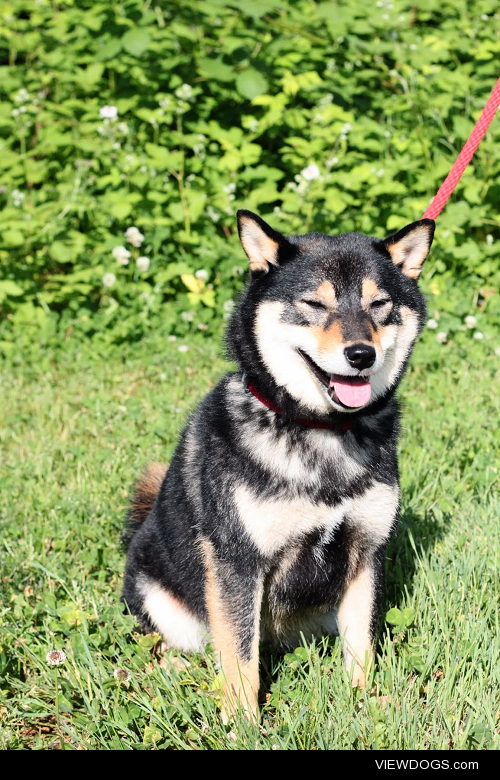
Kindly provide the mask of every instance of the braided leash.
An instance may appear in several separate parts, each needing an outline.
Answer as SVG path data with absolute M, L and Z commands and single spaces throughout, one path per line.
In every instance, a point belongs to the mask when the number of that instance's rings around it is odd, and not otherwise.
M 500 78 L 499 78 L 488 100 L 478 121 L 451 170 L 422 218 L 429 218 L 435 220 L 444 207 L 469 163 L 492 120 L 500 104 Z

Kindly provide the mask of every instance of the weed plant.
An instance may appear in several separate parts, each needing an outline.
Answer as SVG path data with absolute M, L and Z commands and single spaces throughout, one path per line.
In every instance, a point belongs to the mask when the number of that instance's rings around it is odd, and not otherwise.
M 179 338 L 199 329 L 212 332 L 241 284 L 244 268 L 235 230 L 235 209 L 241 206 L 258 212 L 284 233 L 359 231 L 383 237 L 420 218 L 459 153 L 496 81 L 500 34 L 497 0 L 385 0 L 361 5 L 357 0 L 250 0 L 241 7 L 228 0 L 144 2 L 140 0 L 63 2 L 13 0 L 0 8 L 0 350 L 11 354 L 32 336 L 56 342 L 58 332 L 116 342 L 136 340 L 160 325 Z M 464 295 L 454 287 L 462 279 L 498 325 L 500 273 L 498 259 L 499 219 L 500 121 L 495 120 L 440 219 L 432 261 L 432 292 L 452 328 L 462 322 Z

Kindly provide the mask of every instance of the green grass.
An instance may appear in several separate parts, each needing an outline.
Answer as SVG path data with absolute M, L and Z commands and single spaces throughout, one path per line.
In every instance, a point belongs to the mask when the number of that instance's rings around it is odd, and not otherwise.
M 124 561 L 119 539 L 130 486 L 148 459 L 168 460 L 187 414 L 226 369 L 216 345 L 199 340 L 190 342 L 188 353 L 179 353 L 177 344 L 151 339 L 133 347 L 118 347 L 106 354 L 93 354 L 90 346 L 33 351 L 30 361 L 5 363 L 0 380 L 1 504 L 0 577 L 0 748 L 120 749 L 458 749 L 499 748 L 498 491 L 500 402 L 497 391 L 500 359 L 491 347 L 461 333 L 449 344 L 439 345 L 428 331 L 419 345 L 401 393 L 405 406 L 401 459 L 403 498 L 402 523 L 388 553 L 385 613 L 392 610 L 380 626 L 377 662 L 366 692 L 351 691 L 343 666 L 338 641 L 325 641 L 279 658 L 263 650 L 261 674 L 263 698 L 259 728 L 239 719 L 228 728 L 221 723 L 213 655 L 189 657 L 189 667 L 175 653 L 159 656 L 156 636 L 140 637 L 131 618 L 122 615 L 119 599 Z M 46 665 L 46 653 L 53 649 L 65 650 L 67 661 L 57 668 Z M 112 674 L 119 667 L 130 671 L 131 681 L 119 683 Z

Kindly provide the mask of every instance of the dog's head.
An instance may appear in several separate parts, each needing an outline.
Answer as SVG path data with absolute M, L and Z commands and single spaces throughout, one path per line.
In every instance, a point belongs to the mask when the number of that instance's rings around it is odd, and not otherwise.
M 249 261 L 251 274 L 250 283 L 235 312 L 229 334 L 232 351 L 244 370 L 258 376 L 266 374 L 276 388 L 283 390 L 302 406 L 321 414 L 335 410 L 346 413 L 355 412 L 394 391 L 403 373 L 416 338 L 422 327 L 425 315 L 425 303 L 416 283 L 432 242 L 435 224 L 433 220 L 425 219 L 411 224 L 384 240 L 353 233 L 330 236 L 319 234 L 285 237 L 253 213 L 242 209 L 238 214 L 238 227 L 241 242 Z

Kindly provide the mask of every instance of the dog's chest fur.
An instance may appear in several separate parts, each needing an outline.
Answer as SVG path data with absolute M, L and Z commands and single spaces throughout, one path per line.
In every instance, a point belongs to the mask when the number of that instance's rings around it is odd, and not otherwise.
M 238 375 L 229 375 L 202 405 L 188 428 L 181 451 L 181 470 L 198 533 L 231 556 L 231 547 L 240 545 L 243 537 L 266 572 L 265 588 L 270 610 L 275 614 L 291 613 L 304 608 L 322 608 L 337 601 L 348 578 L 354 575 L 360 562 L 386 541 L 392 530 L 399 497 L 395 465 L 395 432 L 388 438 L 383 418 L 373 417 L 345 434 L 284 424 L 256 399 L 244 392 Z M 214 481 L 210 475 L 224 473 L 224 480 Z M 223 514 L 216 511 L 215 506 L 224 506 Z M 242 556 L 239 566 L 244 567 L 246 561 Z

